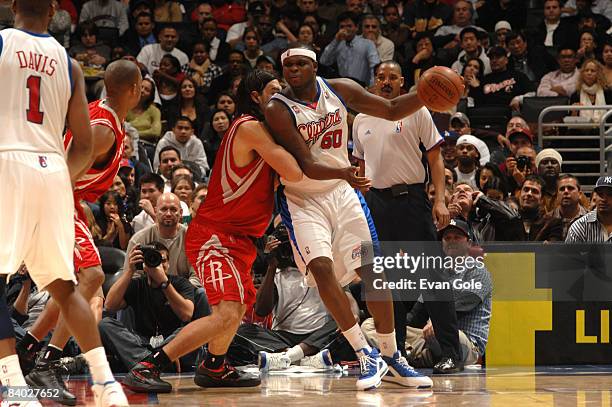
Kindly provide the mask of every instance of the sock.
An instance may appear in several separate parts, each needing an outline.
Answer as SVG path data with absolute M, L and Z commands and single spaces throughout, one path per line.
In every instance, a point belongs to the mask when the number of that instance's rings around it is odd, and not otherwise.
M 82 354 L 88 363 L 94 384 L 105 384 L 109 382 L 113 382 L 115 380 L 112 373 L 103 347 L 101 346 Z
M 293 363 L 300 360 L 305 357 L 304 356 L 304 352 L 299 344 L 287 350 L 285 353 L 288 356 L 292 363 Z
M 173 363 L 168 356 L 162 349 L 158 349 L 160 350 L 155 351 L 148 356 L 143 360 L 154 364 L 161 371 Z
M 17 386 L 22 387 L 27 387 L 27 384 L 25 380 L 20 367 L 19 360 L 17 355 L 14 354 L 1 359 L 0 360 L 0 383 L 4 386 L 11 387 L 15 387 Z
M 387 334 L 384 334 L 377 332 L 376 333 L 377 338 L 380 349 L 382 355 L 389 358 L 393 356 L 397 350 L 397 346 L 396 342 L 395 331 Z
M 225 354 L 221 355 L 215 355 L 209 352 L 206 358 L 203 363 L 204 367 L 210 370 L 220 370 L 222 367 L 224 363 L 225 359 Z
M 359 325 L 356 324 L 348 330 L 343 332 L 343 334 L 349 342 L 355 351 L 358 352 L 365 348 L 368 352 L 372 350 L 367 341 Z
M 56 361 L 60 359 L 62 357 L 63 353 L 63 349 L 51 344 L 49 344 L 46 349 L 41 360 L 44 362 Z
M 27 351 L 32 351 L 30 350 L 37 351 L 39 347 L 40 349 L 40 343 L 39 339 L 34 336 L 31 332 L 27 332 L 25 336 L 19 341 L 18 346 Z

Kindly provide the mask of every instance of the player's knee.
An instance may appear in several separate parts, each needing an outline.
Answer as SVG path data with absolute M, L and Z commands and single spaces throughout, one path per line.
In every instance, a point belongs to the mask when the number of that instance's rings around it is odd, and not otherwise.
M 215 308 L 212 314 L 215 318 L 217 323 L 221 329 L 226 330 L 233 326 L 237 325 L 243 317 L 244 311 L 244 305 L 240 303 L 231 301 L 224 301 Z
M 60 279 L 56 279 L 45 287 L 48 291 L 53 299 L 59 304 L 60 304 L 66 299 L 70 296 L 75 293 L 76 289 L 74 282 Z

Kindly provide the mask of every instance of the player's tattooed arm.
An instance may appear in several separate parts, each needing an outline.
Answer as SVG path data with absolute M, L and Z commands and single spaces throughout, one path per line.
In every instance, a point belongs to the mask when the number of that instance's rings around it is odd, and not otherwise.
M 359 188 L 369 186 L 370 182 L 367 178 L 357 176 L 357 169 L 353 167 L 339 168 L 333 168 L 316 162 L 312 155 L 310 150 L 302 137 L 296 127 L 292 117 L 285 106 L 279 101 L 271 100 L 266 107 L 264 112 L 266 119 L 266 123 L 275 141 L 295 157 L 304 174 L 310 178 L 318 180 L 339 179 L 345 179 L 351 186 Z
M 424 106 L 417 96 L 416 92 L 402 95 L 390 100 L 378 96 L 368 92 L 354 81 L 346 78 L 332 79 L 328 81 L 330 85 L 342 98 L 348 107 L 356 111 L 388 120 L 399 120 L 414 113 Z
M 90 126 L 89 113 L 87 100 L 85 94 L 84 76 L 79 65 L 76 61 L 72 60 L 72 76 L 74 84 L 73 92 L 68 104 L 67 121 L 68 125 L 73 135 L 71 145 L 67 153 L 67 164 L 70 174 L 71 179 L 73 183 L 78 179 L 90 168 L 93 151 L 93 143 L 92 130 Z

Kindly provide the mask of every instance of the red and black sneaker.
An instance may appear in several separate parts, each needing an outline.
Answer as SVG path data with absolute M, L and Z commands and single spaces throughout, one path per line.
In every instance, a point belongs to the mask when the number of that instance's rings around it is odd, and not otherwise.
M 131 369 L 121 383 L 134 392 L 153 393 L 168 393 L 172 391 L 172 385 L 160 378 L 160 370 L 153 364 L 142 360 Z
M 207 388 L 212 387 L 254 387 L 260 385 L 261 381 L 259 375 L 254 374 L 238 370 L 226 363 L 218 370 L 212 370 L 205 367 L 203 363 L 200 364 L 196 371 L 194 381 L 198 386 Z

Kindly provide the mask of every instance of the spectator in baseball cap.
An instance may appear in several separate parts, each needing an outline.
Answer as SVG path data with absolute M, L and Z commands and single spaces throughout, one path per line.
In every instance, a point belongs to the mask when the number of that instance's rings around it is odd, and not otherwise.
M 612 242 L 612 233 L 609 232 L 612 230 L 612 175 L 607 175 L 599 178 L 596 183 L 594 190 L 597 195 L 596 208 L 574 222 L 569 229 L 566 242 L 591 243 L 608 243 Z

